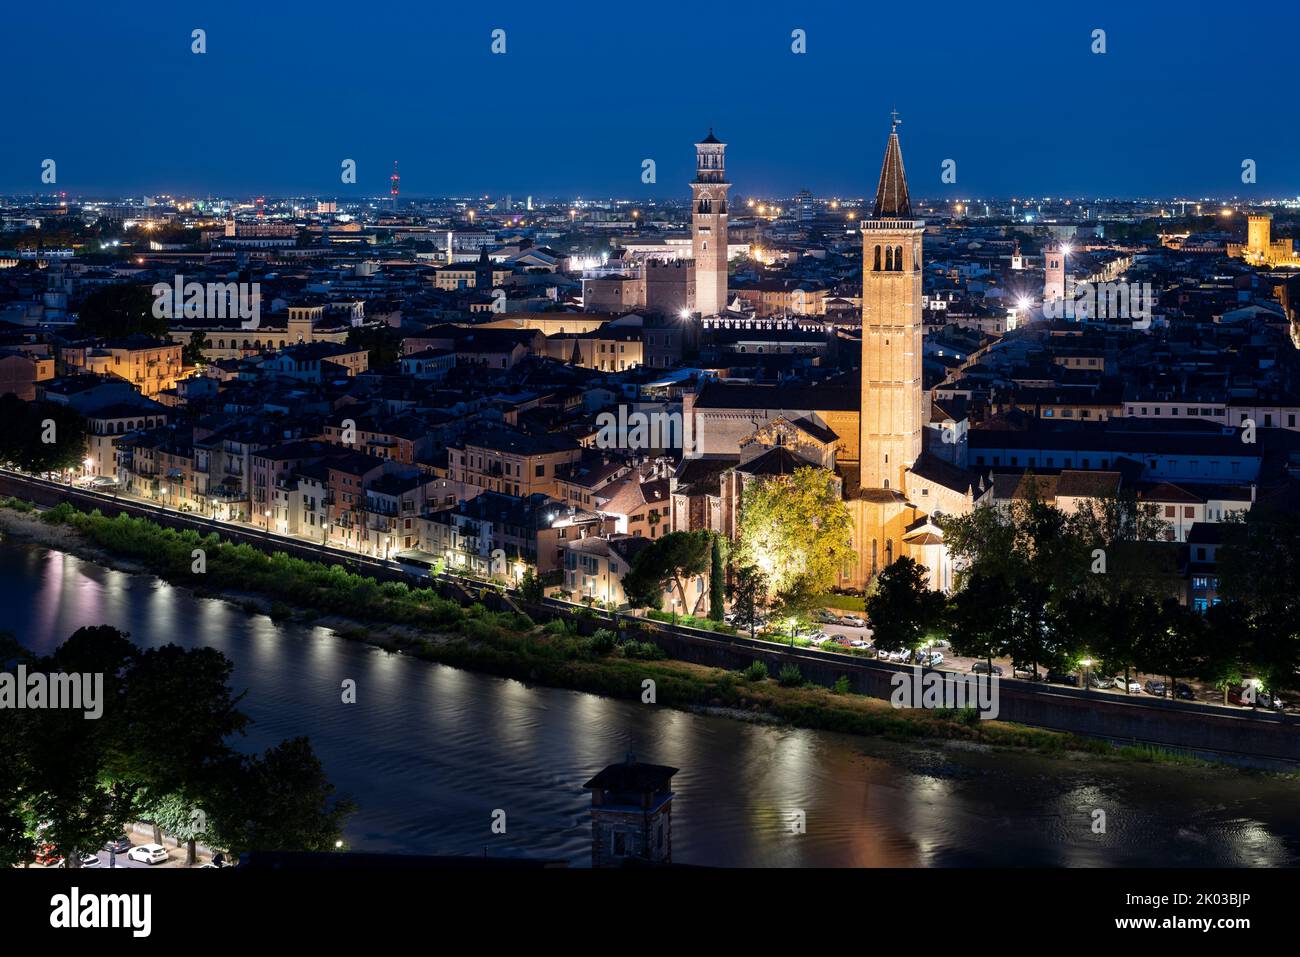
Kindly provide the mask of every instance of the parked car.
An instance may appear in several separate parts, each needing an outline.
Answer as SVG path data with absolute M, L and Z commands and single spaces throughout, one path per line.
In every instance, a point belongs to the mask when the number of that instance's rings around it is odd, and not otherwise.
M 151 865 L 168 861 L 168 851 L 159 844 L 149 843 L 131 848 L 127 855 L 130 860 Z
M 923 659 L 921 663 L 929 667 L 935 667 L 942 663 L 945 659 L 942 653 L 931 650 L 928 654 L 922 653 Z
M 834 614 L 825 610 L 816 613 L 815 618 L 819 623 L 837 625 L 841 623 L 841 619 Z
M 1116 684 L 1115 679 L 1102 675 L 1094 675 L 1089 678 L 1089 687 L 1096 689 L 1107 689 L 1114 688 Z
M 105 851 L 124 853 L 132 847 L 131 840 L 127 835 L 123 834 L 107 842 L 104 846 Z
M 847 636 L 839 635 L 830 637 L 830 643 L 838 647 L 848 648 L 849 647 L 853 647 L 853 642 L 854 640 Z
M 815 632 L 809 639 L 814 646 L 819 646 L 824 644 L 830 640 L 830 636 L 824 632 Z
M 888 653 L 888 660 L 897 663 L 905 663 L 909 661 L 912 653 L 910 649 L 900 649 Z
M 1026 680 L 1041 680 L 1041 675 L 1036 669 L 1030 666 L 1018 665 L 1013 665 L 1013 677 Z
M 84 868 L 100 867 L 100 860 L 97 855 L 89 854 L 79 854 L 80 866 Z M 64 869 L 67 865 L 66 859 L 61 859 L 57 866 Z
M 1166 692 L 1166 687 L 1165 682 L 1154 679 L 1148 679 L 1145 684 L 1145 691 L 1149 694 L 1157 696 L 1164 696 Z
M 44 866 L 56 866 L 62 862 L 63 858 L 57 851 L 53 844 L 44 844 L 39 847 L 35 856 L 35 863 Z
M 1285 708 L 1285 703 L 1275 695 L 1264 691 L 1257 692 L 1257 702 L 1259 707 L 1264 708 L 1281 711 Z
M 982 661 L 973 663 L 970 669 L 971 673 L 978 674 L 990 674 L 994 676 L 1001 676 L 1003 672 L 1002 666 L 992 664 L 991 669 L 988 663 Z
M 840 620 L 840 624 L 844 626 L 858 628 L 867 626 L 865 620 L 853 615 L 845 615 Z
M 1126 680 L 1122 675 L 1115 677 L 1115 686 L 1122 691 L 1126 691 L 1131 694 L 1140 694 L 1142 690 L 1142 686 L 1136 679 L 1130 678 Z
M 1174 686 L 1174 697 L 1179 699 L 1188 700 L 1195 700 L 1195 695 L 1193 689 L 1188 685 L 1178 681 Z
M 1046 675 L 1045 682 L 1072 687 L 1079 687 L 1080 681 L 1078 674 L 1064 672 L 1060 672 L 1049 670 Z

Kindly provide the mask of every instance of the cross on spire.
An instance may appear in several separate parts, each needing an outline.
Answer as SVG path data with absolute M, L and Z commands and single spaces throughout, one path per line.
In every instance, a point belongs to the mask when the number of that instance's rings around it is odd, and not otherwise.
M 898 111 L 895 108 L 891 110 L 892 121 L 891 132 L 895 131 L 897 127 L 901 122 Z

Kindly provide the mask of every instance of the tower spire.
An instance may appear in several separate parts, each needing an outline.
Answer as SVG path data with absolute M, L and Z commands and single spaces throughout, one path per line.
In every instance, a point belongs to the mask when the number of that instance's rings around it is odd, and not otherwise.
M 899 122 L 897 111 L 892 110 L 892 124 L 882 167 L 873 213 L 875 219 L 910 219 L 912 214 L 898 135 L 896 130 Z

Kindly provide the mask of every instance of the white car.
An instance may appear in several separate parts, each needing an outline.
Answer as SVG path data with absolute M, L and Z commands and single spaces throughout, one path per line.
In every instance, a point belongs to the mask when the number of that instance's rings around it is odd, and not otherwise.
M 824 632 L 818 632 L 811 635 L 809 639 L 812 645 L 817 646 L 824 644 L 830 640 L 830 636 Z
M 929 667 L 935 667 L 944 661 L 944 657 L 942 653 L 935 651 L 931 651 L 928 655 L 922 651 L 919 655 L 919 663 Z
M 840 620 L 842 625 L 856 628 L 865 627 L 866 623 L 863 619 L 850 615 L 845 615 Z
M 1143 690 L 1142 685 L 1135 679 L 1130 678 L 1127 682 L 1127 692 L 1133 694 L 1140 694 Z M 1123 676 L 1115 676 L 1115 686 L 1119 691 L 1124 691 L 1126 683 Z
M 131 848 L 127 855 L 130 860 L 151 865 L 168 861 L 168 851 L 159 844 L 150 843 Z

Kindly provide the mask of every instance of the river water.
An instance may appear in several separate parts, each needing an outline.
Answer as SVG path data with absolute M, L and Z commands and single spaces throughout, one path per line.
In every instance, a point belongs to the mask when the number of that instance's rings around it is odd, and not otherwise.
M 351 848 L 369 851 L 546 858 L 586 867 L 590 860 L 589 795 L 581 787 L 599 769 L 632 751 L 642 760 L 676 767 L 672 841 L 676 862 L 730 866 L 1282 866 L 1300 862 L 1300 785 L 1267 776 L 901 744 L 815 731 L 784 729 L 541 687 L 414 660 L 341 639 L 325 628 L 271 621 L 222 600 L 200 598 L 152 577 L 115 571 L 56 550 L 5 541 L 0 547 L 0 600 L 5 626 L 33 651 L 48 652 L 80 626 L 105 623 L 127 631 L 138 645 L 211 646 L 235 662 L 233 682 L 253 723 L 239 747 L 258 751 L 288 736 L 308 735 L 333 783 L 360 805 L 345 833 Z M 342 704 L 340 688 L 346 678 L 357 682 L 357 703 Z M 506 834 L 492 834 L 492 815 L 505 810 Z M 806 825 L 802 834 L 792 825 L 799 810 Z M 1104 812 L 1104 833 L 1097 833 L 1098 810 Z

